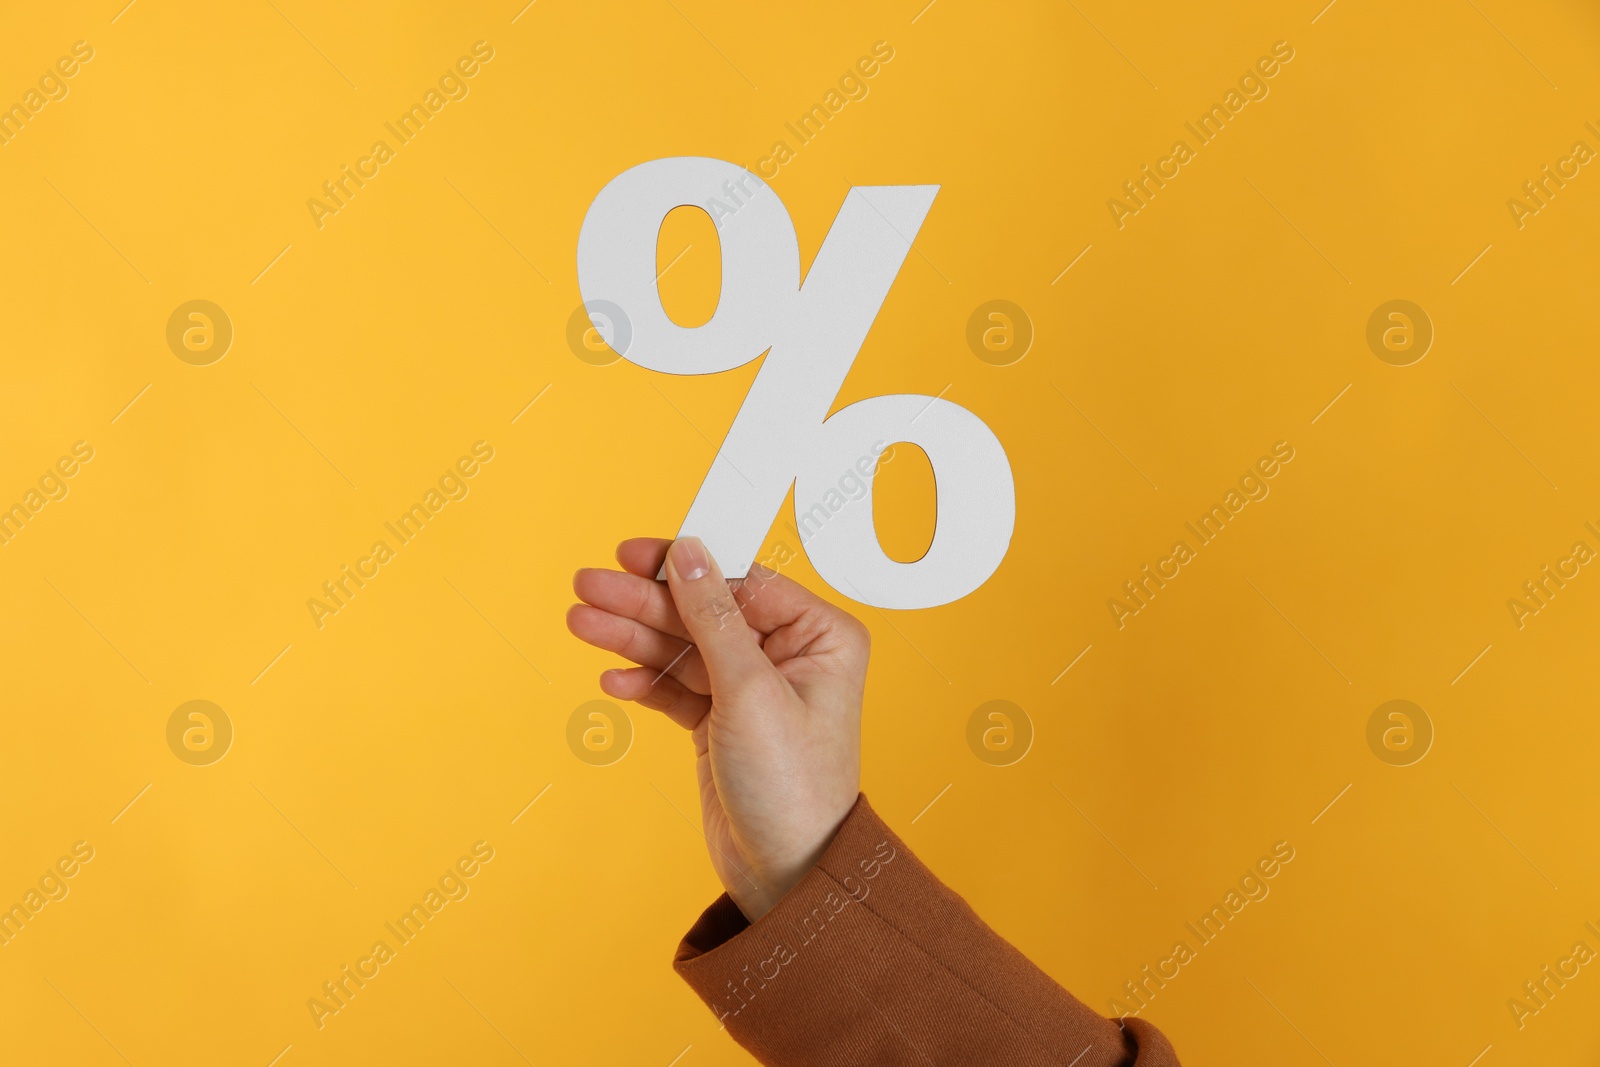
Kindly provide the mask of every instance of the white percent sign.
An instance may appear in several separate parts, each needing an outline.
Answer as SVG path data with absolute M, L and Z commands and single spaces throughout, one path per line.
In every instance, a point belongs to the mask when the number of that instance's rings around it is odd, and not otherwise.
M 802 542 L 818 573 L 838 591 L 873 606 L 902 609 L 938 606 L 966 596 L 991 576 L 1006 554 L 1015 522 L 1015 485 L 1007 455 L 988 425 L 964 408 L 939 398 L 901 394 L 866 398 L 827 416 L 938 192 L 938 185 L 851 187 L 803 282 L 794 222 L 779 198 L 758 176 L 730 162 L 698 156 L 647 161 L 622 173 L 600 190 L 583 221 L 577 247 L 578 283 L 586 304 L 622 308 L 630 334 L 618 352 L 639 367 L 672 374 L 713 374 L 736 368 L 768 353 L 683 523 L 678 536 L 699 535 L 730 577 L 747 574 L 792 482 L 798 520 L 812 532 Z M 666 315 L 657 285 L 656 252 L 662 219 L 677 206 L 703 206 L 714 198 L 732 197 L 737 209 L 717 213 L 723 285 L 713 318 L 698 327 L 681 327 Z M 875 472 L 878 451 L 902 441 L 923 448 L 934 469 L 937 501 L 933 541 L 922 559 L 903 564 L 884 553 L 874 527 L 870 472 L 861 495 L 851 500 L 839 491 L 841 478 L 853 471 Z M 619 326 L 596 311 L 590 319 L 608 341 L 619 338 Z

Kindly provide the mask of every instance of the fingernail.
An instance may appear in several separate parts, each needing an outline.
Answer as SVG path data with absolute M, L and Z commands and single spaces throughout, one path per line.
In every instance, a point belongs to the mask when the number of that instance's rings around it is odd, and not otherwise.
M 686 537 L 676 540 L 671 547 L 670 552 L 675 570 L 683 580 L 692 581 L 703 578 L 710 572 L 708 555 L 700 539 L 696 537 Z

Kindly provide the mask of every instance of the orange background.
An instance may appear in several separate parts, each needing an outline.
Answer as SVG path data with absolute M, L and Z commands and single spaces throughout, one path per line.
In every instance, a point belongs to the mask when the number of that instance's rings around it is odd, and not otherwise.
M 1593 670 L 1600 584 L 1587 565 L 1520 630 L 1506 603 L 1600 524 L 1593 279 L 1600 182 L 1587 165 L 1520 227 L 1506 202 L 1600 126 L 1600 12 L 1580 3 L 1234 4 L 1207 9 L 1087 3 L 816 5 L 793 11 L 704 0 L 361 5 L 112 2 L 38 5 L 0 17 L 0 102 L 19 100 L 80 39 L 95 53 L 0 151 L 11 255 L 0 261 L 6 388 L 0 391 L 0 507 L 18 503 L 78 440 L 95 453 L 0 551 L 7 753 L 0 904 L 19 901 L 80 840 L 95 854 L 0 952 L 0 1061 L 88 1063 L 748 1063 L 668 966 L 677 938 L 718 891 L 700 842 L 687 738 L 637 709 L 625 757 L 594 767 L 568 749 L 567 722 L 611 661 L 565 634 L 570 575 L 629 534 L 674 532 L 759 364 L 701 379 L 586 363 L 568 348 L 577 228 L 600 186 L 639 161 L 693 153 L 755 165 L 786 139 L 795 154 L 774 179 L 810 262 L 851 184 L 937 183 L 943 188 L 839 398 L 941 393 L 982 417 L 1006 446 L 1017 480 L 1018 526 L 1006 563 L 971 597 L 927 612 L 859 610 L 876 635 L 864 739 L 865 790 L 923 858 L 1053 977 L 1100 1011 L 1282 840 L 1296 856 L 1147 1006 L 1188 1063 L 1569 1064 L 1600 1054 L 1600 977 L 1586 967 L 1520 1028 L 1506 1003 L 1600 925 Z M 1295 458 L 1122 629 L 1105 606 L 1279 440 Z M 495 457 L 321 629 L 305 605 L 481 440 Z M 494 850 L 453 900 L 320 1030 L 306 1006 L 480 840 Z M 494 50 L 467 87 L 319 229 L 307 205 L 480 40 Z M 1106 205 L 1282 40 L 1295 57 L 1121 229 Z M 688 318 L 715 302 L 718 251 L 708 222 L 690 216 L 663 230 L 664 297 Z M 930 479 L 909 448 L 880 484 L 882 537 L 904 557 L 927 539 Z M 1424 359 L 1394 367 L 1367 348 L 1368 316 L 1394 298 L 1419 304 L 1437 333 Z M 1021 361 L 995 367 L 967 347 L 968 316 L 994 298 L 1023 307 L 1036 337 Z M 1436 735 L 1421 762 L 1393 767 L 1367 746 L 1368 717 L 1395 698 L 1422 707 Z M 967 746 L 968 717 L 994 698 L 1021 706 L 1035 735 L 1019 763 L 989 766 Z M 223 359 L 194 367 L 168 349 L 167 319 L 189 299 L 214 301 L 235 330 Z M 235 733 L 224 759 L 195 767 L 168 748 L 172 711 L 197 698 L 221 707 Z M 809 145 L 785 130 L 880 40 L 895 54 Z M 800 560 L 790 572 L 844 605 Z

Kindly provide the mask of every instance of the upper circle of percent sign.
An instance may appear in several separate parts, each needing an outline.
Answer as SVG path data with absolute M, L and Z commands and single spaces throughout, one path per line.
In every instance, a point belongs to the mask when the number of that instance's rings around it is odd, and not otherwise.
M 577 275 L 583 301 L 608 301 L 624 309 L 633 331 L 625 358 L 646 370 L 700 376 L 733 370 L 769 351 L 677 534 L 700 536 L 729 577 L 747 575 L 792 482 L 805 549 L 819 574 L 839 592 L 872 606 L 899 609 L 927 608 L 955 601 L 981 586 L 997 569 L 1008 549 L 1015 522 L 1015 484 L 1007 455 L 989 426 L 966 409 L 941 398 L 904 394 L 872 397 L 827 415 L 938 193 L 938 185 L 851 187 L 802 283 L 796 229 L 780 197 L 756 175 L 735 163 L 704 157 L 673 157 L 635 165 L 602 187 L 586 214 L 577 244 Z M 901 441 L 922 447 L 936 475 L 935 537 L 923 558 L 907 564 L 888 558 L 875 535 L 870 482 L 865 497 L 847 500 L 838 490 L 841 478 Z M 682 327 L 667 317 L 656 282 L 657 237 L 663 218 L 680 205 L 706 208 L 717 224 L 722 256 L 722 291 L 713 318 L 698 327 Z

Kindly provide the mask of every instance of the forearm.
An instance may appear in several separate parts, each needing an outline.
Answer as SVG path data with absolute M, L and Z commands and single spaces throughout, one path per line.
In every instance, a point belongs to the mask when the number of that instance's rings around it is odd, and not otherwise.
M 679 948 L 676 968 L 740 1042 L 764 1063 L 775 1067 L 874 1064 L 1073 1064 L 1077 1067 L 1170 1067 L 1178 1062 L 1164 1038 L 1146 1023 L 1132 1019 L 1125 1030 L 1075 999 L 983 923 L 958 895 L 942 884 L 874 814 L 863 796 L 815 867 L 769 912 L 751 926 L 725 896 L 707 911 Z

